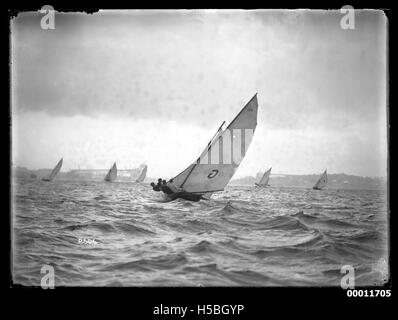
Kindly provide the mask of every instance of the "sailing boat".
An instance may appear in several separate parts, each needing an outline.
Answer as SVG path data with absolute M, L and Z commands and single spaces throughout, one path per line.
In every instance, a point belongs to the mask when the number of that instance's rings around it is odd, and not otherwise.
M 62 166 L 63 162 L 63 158 L 60 159 L 60 160 L 54 168 L 48 177 L 45 177 L 41 180 L 46 181 L 52 181 L 59 172 Z
M 326 187 L 327 183 L 327 170 L 325 170 L 316 183 L 313 187 L 314 190 L 321 190 Z
M 168 199 L 173 200 L 177 198 L 181 198 L 193 201 L 198 201 L 201 199 L 209 199 L 214 192 L 223 191 L 242 161 L 252 140 L 257 123 L 257 117 L 258 105 L 256 93 L 238 114 L 225 130 L 222 130 L 225 120 L 221 125 L 215 134 L 197 160 L 175 177 L 167 183 L 167 189 L 162 189 Z
M 117 175 L 117 172 L 116 161 L 108 172 L 107 175 L 106 175 L 104 180 L 108 182 L 112 182 L 116 179 Z
M 140 182 L 144 181 L 145 178 L 147 173 L 147 165 L 145 165 L 140 174 L 136 180 L 136 182 L 140 183 Z
M 261 187 L 265 187 L 270 185 L 268 184 L 271 171 L 272 167 L 267 171 L 265 172 L 261 179 L 258 183 L 255 183 L 256 186 Z

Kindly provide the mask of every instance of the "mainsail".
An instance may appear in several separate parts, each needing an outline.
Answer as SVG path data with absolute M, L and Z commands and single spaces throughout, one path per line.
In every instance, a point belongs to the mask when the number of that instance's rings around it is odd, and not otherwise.
M 322 189 L 325 187 L 326 187 L 327 183 L 327 172 L 326 169 L 314 186 L 313 189 L 321 190 Z
M 42 179 L 42 180 L 47 181 L 52 181 L 59 172 L 62 166 L 63 162 L 63 158 L 61 158 L 61 159 L 54 168 L 48 177 Z
M 115 180 L 117 176 L 117 170 L 116 163 L 114 163 L 112 167 L 108 172 L 105 178 L 105 181 L 111 182 Z
M 147 165 L 145 165 L 140 174 L 136 180 L 136 182 L 140 182 L 144 181 L 145 178 L 147 173 Z
M 198 159 L 173 179 L 173 185 L 189 193 L 210 194 L 214 192 L 223 190 L 230 180 L 246 154 L 254 133 L 257 123 L 257 114 L 258 108 L 257 95 L 256 93 L 224 131 L 222 131 L 222 124 L 215 136 L 208 144 Z
M 255 185 L 262 186 L 267 186 L 268 184 L 271 171 L 272 168 L 270 168 L 270 169 L 266 171 L 260 181 Z

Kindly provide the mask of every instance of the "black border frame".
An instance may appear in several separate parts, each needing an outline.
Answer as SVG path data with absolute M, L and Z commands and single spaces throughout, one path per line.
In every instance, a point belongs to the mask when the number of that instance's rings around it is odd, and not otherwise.
M 109 310 L 111 316 L 115 316 L 121 311 L 128 311 L 128 317 L 136 318 L 137 313 L 147 318 L 154 318 L 152 307 L 162 305 L 185 306 L 192 307 L 199 304 L 243 304 L 246 308 L 239 318 L 244 317 L 252 318 L 258 314 L 268 318 L 267 309 L 275 307 L 276 302 L 286 305 L 279 311 L 279 315 L 283 315 L 287 311 L 297 312 L 293 306 L 299 305 L 304 313 L 314 313 L 314 306 L 324 305 L 331 309 L 325 311 L 329 313 L 338 312 L 333 306 L 343 305 L 356 306 L 366 304 L 379 307 L 383 305 L 392 303 L 392 298 L 358 298 L 348 298 L 344 289 L 336 287 L 314 287 L 310 288 L 296 287 L 272 288 L 230 287 L 194 288 L 190 287 L 178 288 L 139 287 L 131 288 L 72 288 L 58 287 L 54 290 L 43 290 L 20 286 L 12 283 L 11 267 L 11 192 L 11 125 L 10 61 L 8 56 L 7 66 L 3 73 L 7 74 L 8 108 L 3 108 L 3 120 L 7 119 L 7 125 L 2 126 L 5 132 L 1 137 L 6 137 L 8 166 L 8 195 L 9 211 L 2 235 L 4 238 L 2 244 L 7 243 L 7 253 L 9 260 L 7 276 L 4 282 L 5 287 L 12 288 L 8 295 L 11 300 L 23 300 L 23 308 L 33 311 L 39 311 L 44 317 L 45 313 L 45 305 L 59 304 L 67 307 L 73 305 L 70 310 L 62 308 L 61 312 L 74 315 L 78 307 L 90 308 L 104 315 L 108 315 L 105 310 Z M 320 3 L 316 5 L 298 5 L 294 6 L 278 5 L 271 6 L 264 2 L 261 6 L 251 6 L 247 3 L 234 8 L 259 9 L 266 5 L 267 9 L 278 8 L 294 9 L 299 8 L 326 9 L 338 9 L 348 3 L 355 8 L 379 8 L 384 10 L 388 20 L 388 101 L 387 105 L 388 137 L 388 169 L 389 181 L 394 173 L 392 165 L 393 156 L 391 146 L 393 141 L 392 136 L 393 101 L 391 88 L 393 83 L 392 70 L 394 56 L 392 43 L 393 37 L 392 29 L 394 25 L 392 10 L 382 6 L 367 6 L 357 1 L 326 7 L 322 7 Z M 389 260 L 390 270 L 390 281 L 380 288 L 372 287 L 359 287 L 355 289 L 392 289 L 392 251 L 393 207 L 390 182 L 388 182 L 388 193 L 390 228 L 390 236 L 389 240 L 390 252 Z M 10 48 L 10 30 L 9 21 L 17 12 L 37 10 L 45 3 L 37 6 L 23 6 L 17 5 L 8 8 L 3 27 L 5 37 L 8 44 L 8 55 Z M 58 11 L 75 11 L 96 12 L 95 6 L 82 6 L 74 4 L 67 6 L 53 5 Z M 192 8 L 220 8 L 222 7 L 201 3 Z M 117 308 L 105 309 L 110 302 L 109 297 L 115 298 Z M 190 316 L 195 319 L 206 319 L 213 316 Z M 180 6 L 172 6 L 167 9 L 186 8 L 187 3 Z M 144 5 L 135 7 L 139 9 L 150 8 Z M 159 316 L 158 318 L 173 318 L 169 316 Z M 119 8 L 116 4 L 112 3 L 112 7 Z M 230 318 L 232 316 L 221 316 L 216 317 Z M 158 6 L 155 9 L 161 9 L 166 7 Z M 109 7 L 101 5 L 104 9 Z

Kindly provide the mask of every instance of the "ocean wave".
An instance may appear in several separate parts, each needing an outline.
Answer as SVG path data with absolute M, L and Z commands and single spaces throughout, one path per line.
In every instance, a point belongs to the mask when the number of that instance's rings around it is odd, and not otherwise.
M 347 235 L 347 239 L 358 241 L 375 241 L 380 240 L 380 233 L 374 230 L 359 230 L 349 235 Z
M 116 229 L 126 233 L 131 234 L 138 235 L 136 234 L 143 235 L 154 235 L 157 233 L 146 228 L 123 222 L 116 222 L 118 223 L 114 223 L 114 225 L 116 228 Z
M 312 227 L 332 229 L 341 229 L 348 228 L 352 229 L 357 227 L 357 225 L 353 222 L 351 222 L 343 221 L 337 218 L 330 218 L 326 216 L 314 216 L 309 214 L 305 214 L 303 211 L 299 211 L 299 212 L 293 215 L 292 216 L 298 219 L 304 223 L 306 225 L 308 225 Z
M 204 240 L 203 240 L 189 248 L 189 251 L 199 253 L 205 253 L 212 252 L 214 247 L 212 243 L 208 241 Z
M 95 197 L 94 196 L 94 200 L 101 201 L 109 198 L 107 198 L 107 197 L 103 195 L 100 195 Z
M 74 225 L 70 225 L 63 228 L 66 230 L 73 231 L 78 230 L 82 230 L 80 229 L 87 228 L 88 226 L 88 224 L 72 224 Z
M 109 264 L 101 269 L 102 271 L 132 270 L 142 271 L 161 270 L 166 270 L 180 267 L 188 261 L 185 255 L 181 253 L 179 254 L 171 254 L 153 257 L 154 258 L 140 259 L 126 262 Z
M 13 279 L 25 285 L 40 285 L 40 269 L 43 264 L 52 264 L 56 272 L 56 280 L 59 285 L 70 285 L 161 286 L 165 285 L 246 286 L 339 285 L 339 266 L 343 263 L 363 267 L 358 273 L 362 283 L 368 283 L 378 276 L 370 266 L 383 257 L 388 258 L 387 207 L 378 192 L 332 191 L 314 193 L 306 189 L 274 187 L 260 192 L 253 187 L 228 186 L 225 192 L 215 193 L 211 200 L 193 203 L 185 200 L 167 202 L 159 201 L 159 194 L 152 192 L 148 186 L 126 183 L 106 184 L 102 182 L 70 182 L 58 181 L 52 184 L 38 182 L 18 185 L 13 207 Z M 94 238 L 98 243 L 83 245 L 78 243 L 79 238 Z

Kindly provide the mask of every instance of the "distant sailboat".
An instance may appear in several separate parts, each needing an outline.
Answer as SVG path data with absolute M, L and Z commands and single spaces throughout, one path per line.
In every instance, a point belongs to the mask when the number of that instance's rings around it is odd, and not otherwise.
M 258 183 L 255 183 L 256 186 L 263 187 L 269 186 L 268 182 L 269 182 L 270 175 L 271 171 L 272 168 L 271 168 L 267 171 L 266 171 L 261 179 Z
M 222 129 L 223 123 L 197 160 L 175 177 L 169 181 L 167 185 L 172 192 L 166 192 L 162 189 L 168 199 L 172 200 L 178 198 L 182 198 L 193 201 L 198 201 L 201 199 L 208 199 L 214 192 L 223 191 L 237 169 L 246 154 L 254 133 L 257 123 L 257 114 L 258 108 L 257 95 L 256 93 L 224 131 Z
M 136 180 L 136 182 L 140 182 L 144 181 L 145 177 L 146 179 L 147 169 L 147 165 L 145 165 L 140 174 Z
M 313 187 L 314 190 L 321 190 L 326 187 L 327 183 L 327 170 L 325 170 L 316 183 Z
M 61 158 L 61 159 L 57 164 L 52 171 L 49 176 L 42 179 L 44 181 L 52 181 L 56 176 L 59 172 L 62 166 L 63 162 L 63 158 Z
M 104 180 L 108 182 L 112 182 L 116 179 L 117 175 L 117 172 L 116 161 L 108 172 Z

